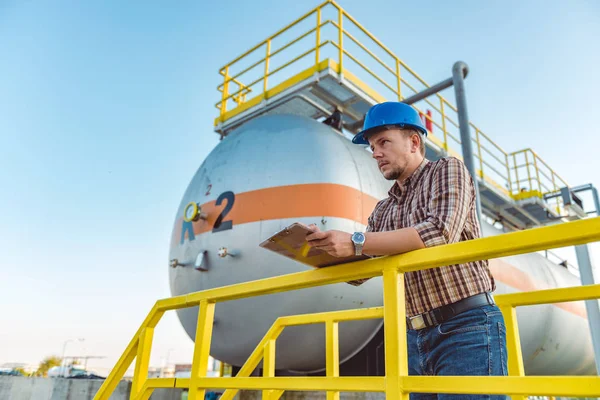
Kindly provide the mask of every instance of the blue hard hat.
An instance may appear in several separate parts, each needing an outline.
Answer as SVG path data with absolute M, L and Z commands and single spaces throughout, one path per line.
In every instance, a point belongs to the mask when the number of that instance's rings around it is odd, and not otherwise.
M 427 131 L 417 111 L 411 106 L 407 104 L 399 102 L 385 102 L 372 106 L 366 114 L 362 131 L 357 134 L 353 137 L 352 142 L 356 144 L 369 144 L 365 137 L 368 134 L 377 131 L 377 129 L 386 126 L 396 126 L 400 128 L 410 127 L 415 129 L 427 137 Z

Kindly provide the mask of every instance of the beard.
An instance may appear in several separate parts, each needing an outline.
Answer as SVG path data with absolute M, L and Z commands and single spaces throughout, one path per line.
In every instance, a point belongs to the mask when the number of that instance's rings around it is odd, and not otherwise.
M 392 168 L 388 163 L 388 168 L 389 168 L 386 172 L 382 172 L 383 175 L 386 180 L 397 180 L 404 172 L 406 168 L 396 165 L 395 164 Z

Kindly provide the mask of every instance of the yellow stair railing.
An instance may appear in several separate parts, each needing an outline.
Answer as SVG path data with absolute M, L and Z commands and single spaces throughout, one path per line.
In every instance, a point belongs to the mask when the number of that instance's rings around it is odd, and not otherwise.
M 222 99 L 214 105 L 220 112 L 214 122 L 216 126 L 284 91 L 299 82 L 327 69 L 334 71 L 341 77 L 351 82 L 375 101 L 402 100 L 429 87 L 428 83 L 335 2 L 330 0 L 310 11 L 222 67 L 219 71 L 224 80 L 217 88 Z M 511 153 L 504 150 L 471 121 L 470 126 L 479 177 L 508 197 L 517 200 L 533 197 L 543 198 L 545 194 L 552 193 L 567 185 L 544 161 L 529 148 Z M 415 108 L 421 112 L 431 131 L 431 142 L 451 155 L 461 157 L 453 148 L 461 144 L 456 107 L 440 94 L 416 103 Z M 251 91 L 256 96 L 246 101 L 246 96 Z M 517 159 L 523 154 L 529 156 L 524 162 Z M 231 83 L 238 85 L 232 89 Z
M 239 389 L 262 390 L 267 400 L 277 400 L 285 390 L 316 391 L 327 391 L 329 400 L 337 399 L 340 391 L 363 392 L 384 392 L 387 399 L 408 399 L 408 393 L 505 394 L 518 398 L 526 395 L 592 397 L 600 397 L 600 377 L 550 376 L 524 376 L 522 357 L 515 308 L 519 306 L 594 299 L 600 298 L 600 285 L 595 285 L 498 295 L 496 301 L 504 315 L 507 331 L 508 365 L 509 377 L 468 377 L 408 376 L 404 282 L 404 273 L 418 270 L 600 241 L 600 217 L 593 218 L 415 251 L 401 255 L 384 257 L 212 289 L 157 301 L 95 397 L 96 400 L 108 399 L 130 365 L 136 359 L 130 399 L 148 399 L 155 388 L 188 388 L 190 400 L 203 399 L 206 388 L 227 388 L 221 399 L 231 400 Z M 383 307 L 280 317 L 271 327 L 236 377 L 220 378 L 206 377 L 215 306 L 219 302 L 350 281 L 350 280 L 383 275 Z M 191 378 L 148 378 L 149 357 L 155 328 L 165 311 L 199 306 Z M 338 322 L 370 318 L 384 318 L 385 377 L 339 377 Z M 275 377 L 275 342 L 285 326 L 323 322 L 326 327 L 326 377 Z M 264 377 L 248 377 L 262 359 L 264 369 Z

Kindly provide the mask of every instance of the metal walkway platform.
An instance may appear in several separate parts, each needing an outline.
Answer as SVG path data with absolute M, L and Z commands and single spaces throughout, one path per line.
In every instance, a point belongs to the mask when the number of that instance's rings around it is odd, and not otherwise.
M 309 68 L 261 95 L 226 113 L 223 118 L 217 118 L 214 130 L 224 136 L 230 131 L 247 121 L 261 115 L 282 113 L 300 115 L 314 119 L 329 116 L 336 107 L 342 111 L 344 128 L 354 133 L 358 132 L 362 126 L 357 125 L 363 118 L 370 107 L 380 101 L 385 101 L 382 97 L 375 94 L 376 99 L 368 95 L 369 90 L 366 85 L 347 73 L 345 77 L 340 78 L 338 72 L 339 66 L 332 60 L 327 59 L 321 62 L 318 66 Z
M 321 120 L 331 115 L 336 108 L 341 111 L 344 134 L 356 134 L 361 128 L 365 114 L 372 105 L 386 101 L 402 101 L 430 87 L 427 83 L 348 14 L 338 10 L 328 2 L 310 12 L 223 67 L 220 72 L 224 79 L 218 89 L 222 97 L 215 105 L 220 111 L 214 123 L 216 132 L 223 138 L 232 130 L 261 115 L 286 113 Z M 483 213 L 492 219 L 501 222 L 509 229 L 518 230 L 564 221 L 566 213 L 560 197 L 548 199 L 547 194 L 557 192 L 569 185 L 530 148 L 509 153 L 496 144 L 475 125 L 469 121 L 469 130 L 472 140 Z M 448 156 L 463 158 L 454 148 L 461 149 L 457 108 L 438 93 L 411 104 L 420 112 L 430 132 L 426 142 L 428 160 L 434 160 Z M 310 49 L 295 57 L 282 58 L 280 54 L 291 52 L 300 43 L 304 43 L 314 37 Z M 314 27 L 298 37 L 297 31 L 299 25 L 309 23 L 312 17 L 316 17 Z M 366 36 L 376 44 L 368 49 L 356 37 Z M 349 53 L 359 50 L 367 54 L 367 61 Z M 337 34 L 326 36 L 327 25 L 332 25 Z M 324 57 L 326 49 L 332 50 L 338 57 Z M 335 17 L 326 18 L 330 9 L 336 9 Z M 275 57 L 282 64 L 274 69 L 272 64 Z M 263 52 L 264 58 L 256 61 L 256 54 Z M 314 53 L 314 62 L 303 62 Z M 271 44 L 283 41 L 277 50 Z M 251 74 L 264 66 L 264 72 Z M 292 36 L 284 38 L 290 31 Z

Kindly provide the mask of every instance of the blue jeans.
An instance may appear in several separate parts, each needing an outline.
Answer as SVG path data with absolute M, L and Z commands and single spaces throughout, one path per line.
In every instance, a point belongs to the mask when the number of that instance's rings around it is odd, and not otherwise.
M 504 320 L 499 308 L 495 305 L 487 305 L 466 311 L 437 326 L 420 330 L 407 330 L 409 375 L 471 376 L 507 375 L 507 361 L 506 336 Z M 477 399 L 504 400 L 507 396 L 473 395 L 461 394 L 457 395 L 420 393 L 410 393 L 410 400 L 473 400 Z

